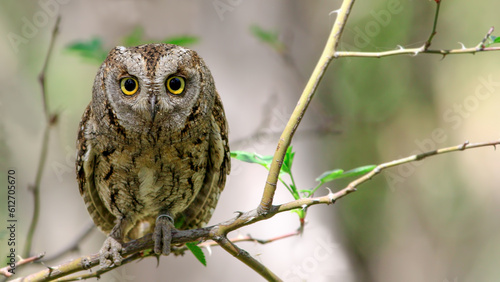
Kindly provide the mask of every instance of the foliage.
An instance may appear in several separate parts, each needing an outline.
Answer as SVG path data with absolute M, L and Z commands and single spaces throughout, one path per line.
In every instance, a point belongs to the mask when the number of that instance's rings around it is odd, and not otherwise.
M 278 33 L 273 31 L 266 30 L 262 28 L 257 25 L 252 25 L 250 28 L 251 33 L 257 38 L 264 43 L 270 45 L 273 49 L 279 53 L 283 53 L 285 50 L 285 44 L 281 42 L 278 38 Z
M 326 183 L 330 182 L 334 180 L 349 177 L 364 175 L 374 169 L 377 165 L 369 165 L 360 167 L 347 171 L 340 169 L 336 169 L 324 172 L 315 179 L 319 182 L 314 188 L 306 189 L 298 189 L 292 173 L 292 167 L 295 155 L 295 153 L 291 145 L 287 149 L 280 172 L 279 177 L 280 182 L 284 185 L 291 194 L 295 200 L 308 197 L 312 197 L 317 190 Z M 231 151 L 231 157 L 247 163 L 255 163 L 261 165 L 269 171 L 273 159 L 272 155 L 261 156 L 260 154 L 243 151 Z M 306 209 L 298 209 L 293 211 L 299 215 L 302 229 L 306 213 Z M 287 174 L 289 181 L 285 181 L 284 178 Z
M 67 46 L 66 50 L 86 59 L 93 63 L 102 63 L 110 50 L 104 46 L 102 38 L 94 37 L 88 40 L 77 41 Z M 120 44 L 127 47 L 156 42 L 186 46 L 194 44 L 198 42 L 198 37 L 184 35 L 168 37 L 160 40 L 144 40 L 144 31 L 142 27 L 138 26 L 128 35 L 124 38 Z
M 201 248 L 194 243 L 193 242 L 190 242 L 186 243 L 186 246 L 201 263 L 205 266 L 207 265 L 205 256 Z

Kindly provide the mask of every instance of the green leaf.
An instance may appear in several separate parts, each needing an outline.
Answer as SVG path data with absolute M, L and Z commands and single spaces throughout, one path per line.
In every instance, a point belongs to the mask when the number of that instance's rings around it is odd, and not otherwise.
M 139 45 L 143 44 L 142 38 L 144 33 L 143 28 L 140 26 L 138 26 L 134 28 L 134 29 L 128 36 L 124 38 L 123 43 L 123 45 L 128 47 L 133 46 Z
M 256 163 L 262 165 L 267 168 L 269 168 L 268 167 L 272 161 L 273 156 L 262 156 L 256 153 L 251 153 L 243 151 L 232 151 L 231 153 L 231 157 L 239 160 L 242 161 L 250 163 Z
M 487 42 L 485 45 L 484 43 L 485 47 L 491 46 L 489 45 L 500 43 L 500 37 L 495 36 L 491 35 L 488 38 Z
M 294 209 L 290 211 L 296 213 L 297 213 L 300 219 L 301 217 L 301 219 L 305 218 L 306 214 L 305 210 L 303 209 Z
M 286 173 L 291 174 L 291 171 L 294 158 L 295 154 L 295 152 L 292 152 L 292 146 L 289 146 L 287 149 L 283 162 L 283 164 L 281 170 Z
M 184 46 L 186 46 L 194 44 L 198 42 L 199 40 L 199 38 L 198 37 L 190 36 L 177 36 L 175 37 L 168 37 L 161 41 L 162 43 L 179 45 Z
M 194 243 L 193 242 L 190 242 L 186 243 L 186 246 L 201 263 L 205 266 L 207 265 L 205 256 L 201 248 Z
M 262 29 L 262 28 L 256 25 L 251 25 L 250 30 L 255 37 L 267 44 L 280 53 L 284 52 L 285 50 L 285 46 L 278 38 L 278 33 Z
M 324 183 L 331 181 L 340 177 L 344 171 L 341 169 L 334 169 L 336 170 L 327 171 L 321 174 L 316 180 L 317 181 Z
M 341 169 L 337 169 L 329 171 L 327 171 L 320 175 L 316 180 L 322 183 L 324 183 L 337 179 L 348 177 L 357 176 L 365 174 L 369 172 L 374 169 L 377 165 L 366 165 L 368 166 L 364 166 L 353 169 L 346 172 L 345 172 Z
M 343 173 L 342 177 L 347 177 L 358 176 L 363 175 L 373 170 L 378 165 L 366 165 L 368 166 L 364 166 L 353 169 Z
M 100 38 L 94 37 L 87 41 L 81 41 L 73 43 L 67 46 L 65 50 L 76 53 L 82 57 L 87 59 L 91 59 L 93 61 L 102 62 L 106 58 L 108 51 L 103 49 L 102 42 Z

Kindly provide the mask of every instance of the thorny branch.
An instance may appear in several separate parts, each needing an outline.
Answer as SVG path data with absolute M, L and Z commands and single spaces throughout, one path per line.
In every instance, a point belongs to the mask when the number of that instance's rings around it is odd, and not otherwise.
M 219 235 L 222 229 L 226 233 L 257 222 L 268 219 L 279 213 L 302 208 L 307 208 L 314 205 L 323 204 L 332 204 L 337 200 L 351 193 L 356 191 L 358 186 L 372 179 L 375 175 L 380 174 L 383 170 L 403 164 L 422 160 L 428 157 L 452 152 L 456 152 L 476 148 L 500 145 L 500 140 L 497 141 L 474 143 L 465 142 L 458 145 L 427 152 L 380 164 L 370 172 L 348 184 L 345 188 L 336 192 L 330 192 L 324 196 L 312 198 L 305 198 L 278 205 L 273 205 L 267 215 L 260 215 L 256 209 L 243 213 L 230 220 L 205 228 L 189 230 L 175 230 L 172 234 L 172 243 L 176 244 L 211 239 L 215 241 L 227 251 L 234 255 L 246 263 L 253 260 L 245 251 L 239 248 L 232 242 L 223 236 Z M 26 281 L 47 281 L 63 277 L 76 272 L 89 269 L 99 264 L 99 253 L 88 256 L 84 256 L 69 262 L 53 267 L 48 268 L 44 270 L 26 277 Z M 155 255 L 151 252 L 145 254 L 144 251 L 152 248 L 154 244 L 150 233 L 142 238 L 126 243 L 122 255 L 126 258 L 122 265 L 137 259 Z M 266 273 L 264 276 L 270 280 L 277 280 L 280 279 L 267 272 L 267 268 L 256 270 L 259 274 Z M 94 273 L 86 274 L 92 277 L 96 277 L 119 266 L 113 266 L 103 270 L 98 270 Z M 294 236 L 296 234 L 292 233 L 284 237 Z M 238 257 L 246 257 L 245 261 Z M 261 265 L 260 263 L 254 266 Z
M 425 53 L 446 55 L 451 54 L 475 53 L 482 51 L 498 51 L 500 47 L 484 47 L 485 39 L 477 47 L 448 50 L 434 50 L 428 49 L 436 32 L 437 21 L 440 1 L 436 1 L 438 4 L 432 31 L 430 37 L 422 47 L 411 49 L 403 49 L 385 52 L 348 52 L 336 51 L 341 35 L 355 0 L 344 0 L 340 9 L 336 11 L 337 17 L 323 52 L 280 138 L 267 179 L 260 205 L 256 209 L 240 214 L 234 218 L 213 226 L 194 230 L 177 230 L 172 233 L 172 243 L 176 244 L 213 240 L 228 252 L 249 266 L 266 279 L 272 281 L 280 281 L 278 277 L 262 264 L 234 244 L 237 240 L 233 242 L 227 239 L 227 234 L 242 227 L 270 218 L 279 213 L 320 204 L 332 204 L 337 200 L 355 191 L 357 187 L 385 169 L 406 163 L 421 160 L 430 156 L 480 147 L 500 145 L 500 141 L 470 144 L 467 142 L 457 146 L 440 149 L 381 164 L 369 173 L 357 179 L 341 190 L 335 193 L 331 192 L 324 196 L 312 198 L 304 198 L 279 205 L 272 205 L 279 173 L 285 153 L 325 71 L 333 59 L 343 57 L 380 57 L 396 55 Z M 62 278 L 58 281 L 78 280 L 92 277 L 96 277 L 117 267 L 115 266 L 81 275 L 63 278 L 68 275 L 79 271 L 88 270 L 99 264 L 99 254 L 87 255 L 66 263 L 40 271 L 23 278 L 28 281 L 47 281 Z M 35 200 L 34 214 L 28 237 L 25 253 L 29 253 L 31 248 L 31 241 L 37 222 L 39 210 L 39 187 L 47 150 L 49 127 L 55 123 L 57 119 L 56 115 L 49 116 L 46 98 L 45 77 L 47 66 L 57 32 L 59 23 L 58 19 L 53 32 L 49 50 L 40 77 L 42 88 L 44 110 L 47 120 L 47 125 L 45 130 L 37 176 L 33 189 Z M 149 251 L 154 243 L 150 234 L 139 239 L 126 243 L 122 254 L 125 258 L 123 264 L 142 258 L 154 255 Z M 259 242 L 249 236 L 246 240 Z M 491 28 L 486 37 L 487 39 L 493 30 Z M 292 233 L 281 238 L 296 235 Z M 40 257 L 34 257 L 33 261 Z

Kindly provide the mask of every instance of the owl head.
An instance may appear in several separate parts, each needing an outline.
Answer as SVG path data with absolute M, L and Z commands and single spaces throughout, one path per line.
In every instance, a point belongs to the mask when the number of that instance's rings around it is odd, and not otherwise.
M 95 79 L 91 106 L 104 115 L 112 114 L 120 125 L 126 129 L 136 131 L 149 130 L 153 127 L 159 127 L 172 131 L 181 131 L 189 124 L 194 124 L 207 118 L 212 109 L 214 99 L 216 94 L 213 79 L 208 68 L 196 52 L 176 45 L 168 44 L 146 44 L 129 48 L 118 46 L 111 50 L 101 66 Z

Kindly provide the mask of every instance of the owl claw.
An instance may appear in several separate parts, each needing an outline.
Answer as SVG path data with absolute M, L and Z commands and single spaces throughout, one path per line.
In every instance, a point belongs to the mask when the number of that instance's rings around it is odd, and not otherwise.
M 99 252 L 100 268 L 103 269 L 107 268 L 113 265 L 120 265 L 123 259 L 121 255 L 122 247 L 121 243 L 120 243 L 115 239 L 109 236 L 105 241 L 100 251 Z
M 164 214 L 160 214 L 156 220 L 155 229 L 153 234 L 154 246 L 154 251 L 157 255 L 161 254 L 166 255 L 170 254 L 171 250 L 172 231 L 174 228 L 174 223 L 173 219 L 170 215 Z

